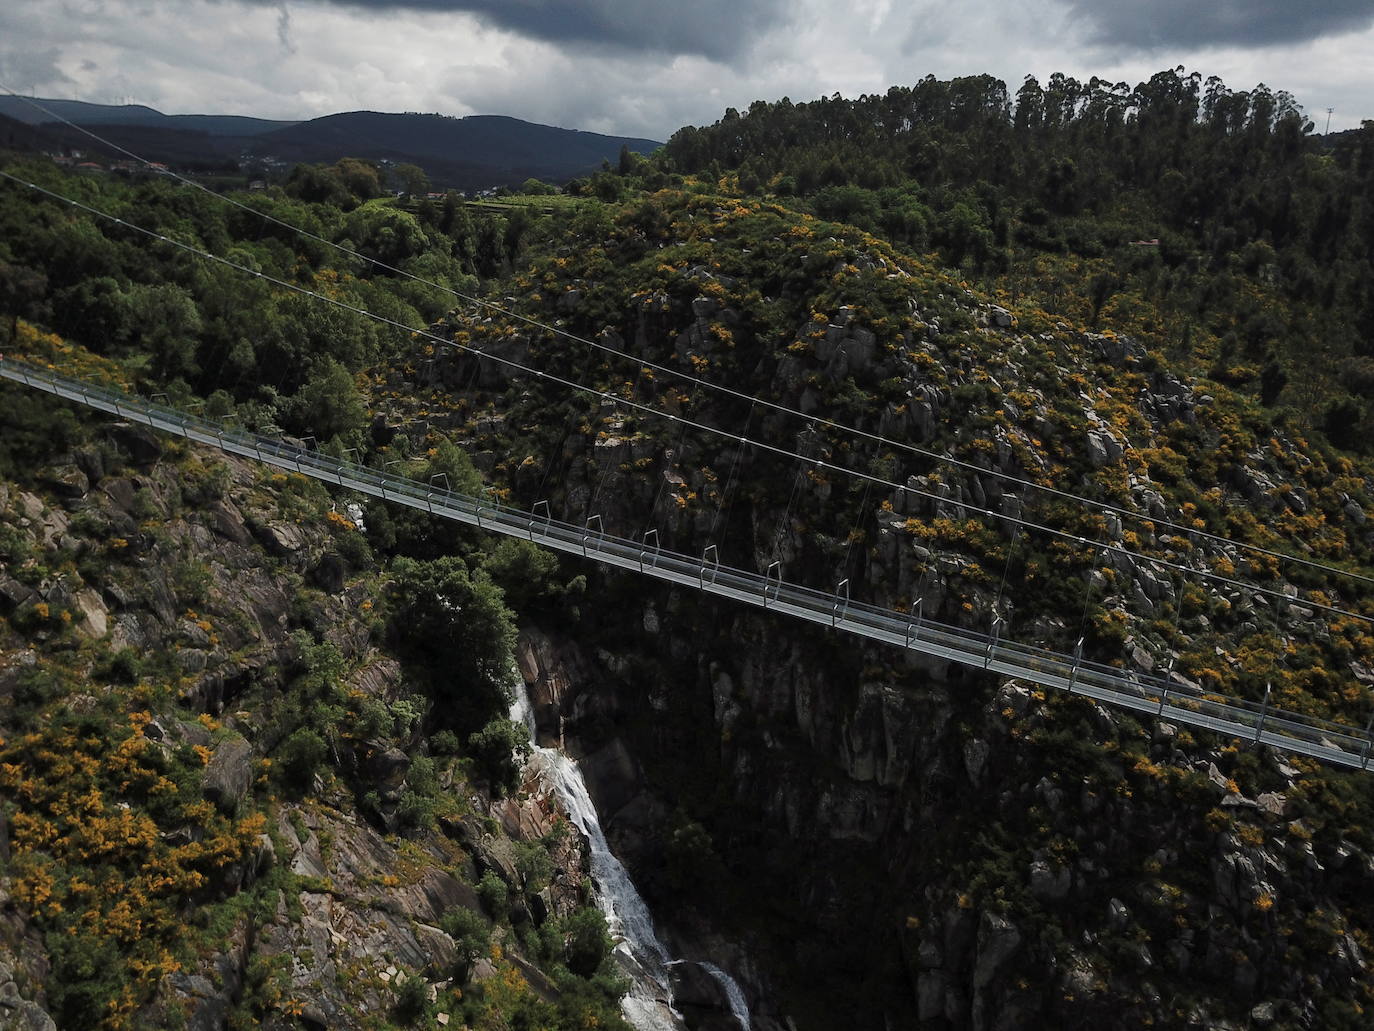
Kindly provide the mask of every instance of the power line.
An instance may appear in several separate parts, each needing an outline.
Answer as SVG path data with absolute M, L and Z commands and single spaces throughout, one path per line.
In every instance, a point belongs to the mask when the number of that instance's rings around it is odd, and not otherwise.
M 1189 535 L 1190 539 L 1199 539 L 1374 586 L 1374 577 L 1265 547 L 1236 540 L 1167 519 L 1158 518 L 1108 502 L 1088 498 L 1060 489 L 901 441 L 890 439 L 822 417 L 808 416 L 797 409 L 706 380 L 686 372 L 648 360 L 602 342 L 575 334 L 479 297 L 421 277 L 292 224 L 203 185 L 169 169 L 159 169 L 160 174 L 299 235 L 380 269 L 568 340 L 741 401 L 745 401 L 823 427 L 982 476 L 987 476 L 1030 490 L 1144 524 Z M 1 83 L 0 88 L 82 134 L 147 166 L 152 162 L 96 134 Z
M 759 450 L 841 474 L 850 475 L 890 489 L 1031 530 L 1093 550 L 1098 554 L 1117 553 L 1130 559 L 1270 597 L 1289 605 L 1299 600 L 1278 591 L 1158 557 L 1143 554 L 1119 544 L 1090 539 L 1038 523 L 949 498 L 815 458 L 762 441 L 734 437 L 719 428 L 674 415 L 570 379 L 532 367 L 408 325 L 248 267 L 148 229 L 0 170 L 0 177 L 171 246 L 286 289 L 445 346 L 451 347 L 603 400 L 751 446 Z M 1374 618 L 1311 599 L 1300 599 L 1302 605 L 1374 625 Z

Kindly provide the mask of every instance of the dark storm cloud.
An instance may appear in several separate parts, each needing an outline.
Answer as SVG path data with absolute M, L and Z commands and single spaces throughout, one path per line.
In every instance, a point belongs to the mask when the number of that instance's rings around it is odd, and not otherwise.
M 1084 17 L 1094 42 L 1136 49 L 1152 49 L 1160 47 L 1255 47 L 1273 44 L 1294 44 L 1367 27 L 1374 21 L 1374 0 L 1213 0 L 1208 4 L 1190 0 L 1059 0 Z
M 758 35 L 781 17 L 788 5 L 782 0 L 697 0 L 693 3 L 646 3 L 641 0 L 324 0 L 332 5 L 372 11 L 419 11 L 464 13 L 474 15 L 491 25 L 532 38 L 560 44 L 577 43 L 628 50 L 697 55 L 720 60 L 743 53 Z M 258 0 L 275 4 L 280 0 Z
M 38 49 L 21 45 L 11 47 L 0 47 L 0 75 L 5 83 L 16 90 L 44 84 L 67 84 L 73 80 L 58 66 L 61 51 L 55 46 Z

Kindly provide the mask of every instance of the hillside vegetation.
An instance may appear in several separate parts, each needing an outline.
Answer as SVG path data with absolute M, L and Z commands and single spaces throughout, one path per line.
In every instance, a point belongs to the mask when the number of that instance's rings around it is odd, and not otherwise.
M 174 185 L 72 179 L 34 161 L 7 170 L 124 220 L 113 224 L 7 182 L 0 217 L 4 350 L 362 456 L 368 463 L 521 504 L 697 553 L 828 588 L 847 578 L 853 597 L 1068 650 L 1133 670 L 1169 671 L 1182 694 L 1222 693 L 1363 727 L 1374 705 L 1374 471 L 1364 450 L 1374 129 L 1323 150 L 1285 97 L 1167 72 L 1138 87 L 1027 82 L 1015 99 L 987 77 L 895 89 L 883 97 L 759 105 L 576 184 L 576 197 L 490 209 L 380 199 L 367 162 L 299 170 L 286 187 L 242 201 L 319 239 Z M 381 1027 L 382 989 L 341 995 L 324 982 L 362 971 L 354 924 L 309 944 L 336 967 L 270 972 L 325 905 L 353 911 L 382 867 L 454 882 L 397 916 L 473 1027 L 600 1019 L 615 989 L 576 883 L 540 903 L 538 849 L 573 875 L 577 848 L 499 807 L 514 770 L 500 684 L 516 624 L 541 664 L 541 726 L 588 763 L 603 822 L 672 931 L 743 974 L 756 1027 L 837 1027 L 1366 1026 L 1374 825 L 1367 777 L 808 630 L 304 483 L 140 437 L 7 386 L 0 468 L 10 491 L 0 608 L 12 705 L 2 732 L 15 933 L 44 941 L 52 970 L 94 969 L 107 950 L 131 957 L 88 998 L 37 962 L 19 979 L 61 1014 L 135 1023 L 214 994 L 176 979 L 230 956 L 244 983 L 230 1018 Z M 205 789 L 230 738 L 254 767 L 233 808 Z M 128 827 L 126 855 L 62 822 L 77 804 Z M 140 913 L 110 917 L 71 884 L 135 885 Z M 353 842 L 332 885 L 303 855 L 312 835 Z M 239 272 L 138 234 L 132 224 L 233 261 Z M 274 285 L 254 272 L 365 310 L 412 333 Z M 488 837 L 498 817 L 520 831 L 510 864 Z M 478 980 L 472 934 L 496 939 Z M 535 367 L 600 393 L 573 390 L 507 364 Z M 207 833 L 183 844 L 176 828 L 199 819 Z M 659 412 L 720 428 L 691 433 Z M 1112 513 L 1040 487 L 1112 504 Z
M 1073 323 L 1131 333 L 1170 358 L 1259 396 L 1267 406 L 1291 405 L 1346 447 L 1366 447 L 1373 376 L 1367 328 L 1374 319 L 1374 141 L 1368 127 L 1324 143 L 1288 94 L 1261 85 L 1247 92 L 1178 68 L 1136 85 L 1054 76 L 1044 85 L 1029 77 L 1012 98 L 1003 83 L 988 76 L 922 82 L 853 101 L 830 98 L 802 104 L 757 102 L 743 115 L 731 109 L 714 127 L 681 129 L 666 146 L 668 160 L 681 171 L 729 178 L 741 190 L 797 199 L 820 215 L 853 223 L 920 252 L 931 249 L 992 293 L 1066 317 Z

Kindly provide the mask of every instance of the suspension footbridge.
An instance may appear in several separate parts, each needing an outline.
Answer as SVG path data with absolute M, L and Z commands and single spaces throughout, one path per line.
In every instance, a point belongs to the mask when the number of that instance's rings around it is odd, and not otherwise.
M 230 427 L 223 423 L 11 359 L 0 358 L 0 377 L 100 411 L 233 454 L 387 501 L 664 581 L 870 640 L 1046 688 L 1076 694 L 1145 716 L 1213 732 L 1344 767 L 1368 771 L 1374 761 L 1374 727 L 1359 728 L 1270 707 L 1266 704 L 1204 691 L 1176 680 L 1084 659 L 1081 646 L 1070 654 L 1002 638 L 999 622 L 988 632 L 923 618 L 919 600 L 910 612 L 898 612 L 850 599 L 845 584 L 827 592 L 785 580 L 777 562 L 761 573 L 721 564 L 713 546 L 697 557 L 659 547 L 653 530 L 638 540 L 606 534 L 597 515 L 580 525 L 553 518 L 543 502 L 524 510 L 340 459 L 315 449 Z

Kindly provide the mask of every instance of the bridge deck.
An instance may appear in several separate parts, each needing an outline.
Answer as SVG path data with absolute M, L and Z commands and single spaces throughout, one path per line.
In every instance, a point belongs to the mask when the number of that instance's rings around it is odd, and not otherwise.
M 528 539 L 534 543 L 841 631 L 1050 688 L 1080 694 L 1114 706 L 1352 768 L 1369 770 L 1374 743 L 1367 730 L 1264 707 L 1243 699 L 1195 691 L 1162 678 L 1084 660 L 1079 657 L 853 601 L 844 596 L 789 583 L 776 576 L 730 567 L 552 518 L 424 484 L 248 432 L 9 359 L 0 359 L 1 377 L 228 452 L 489 531 Z

